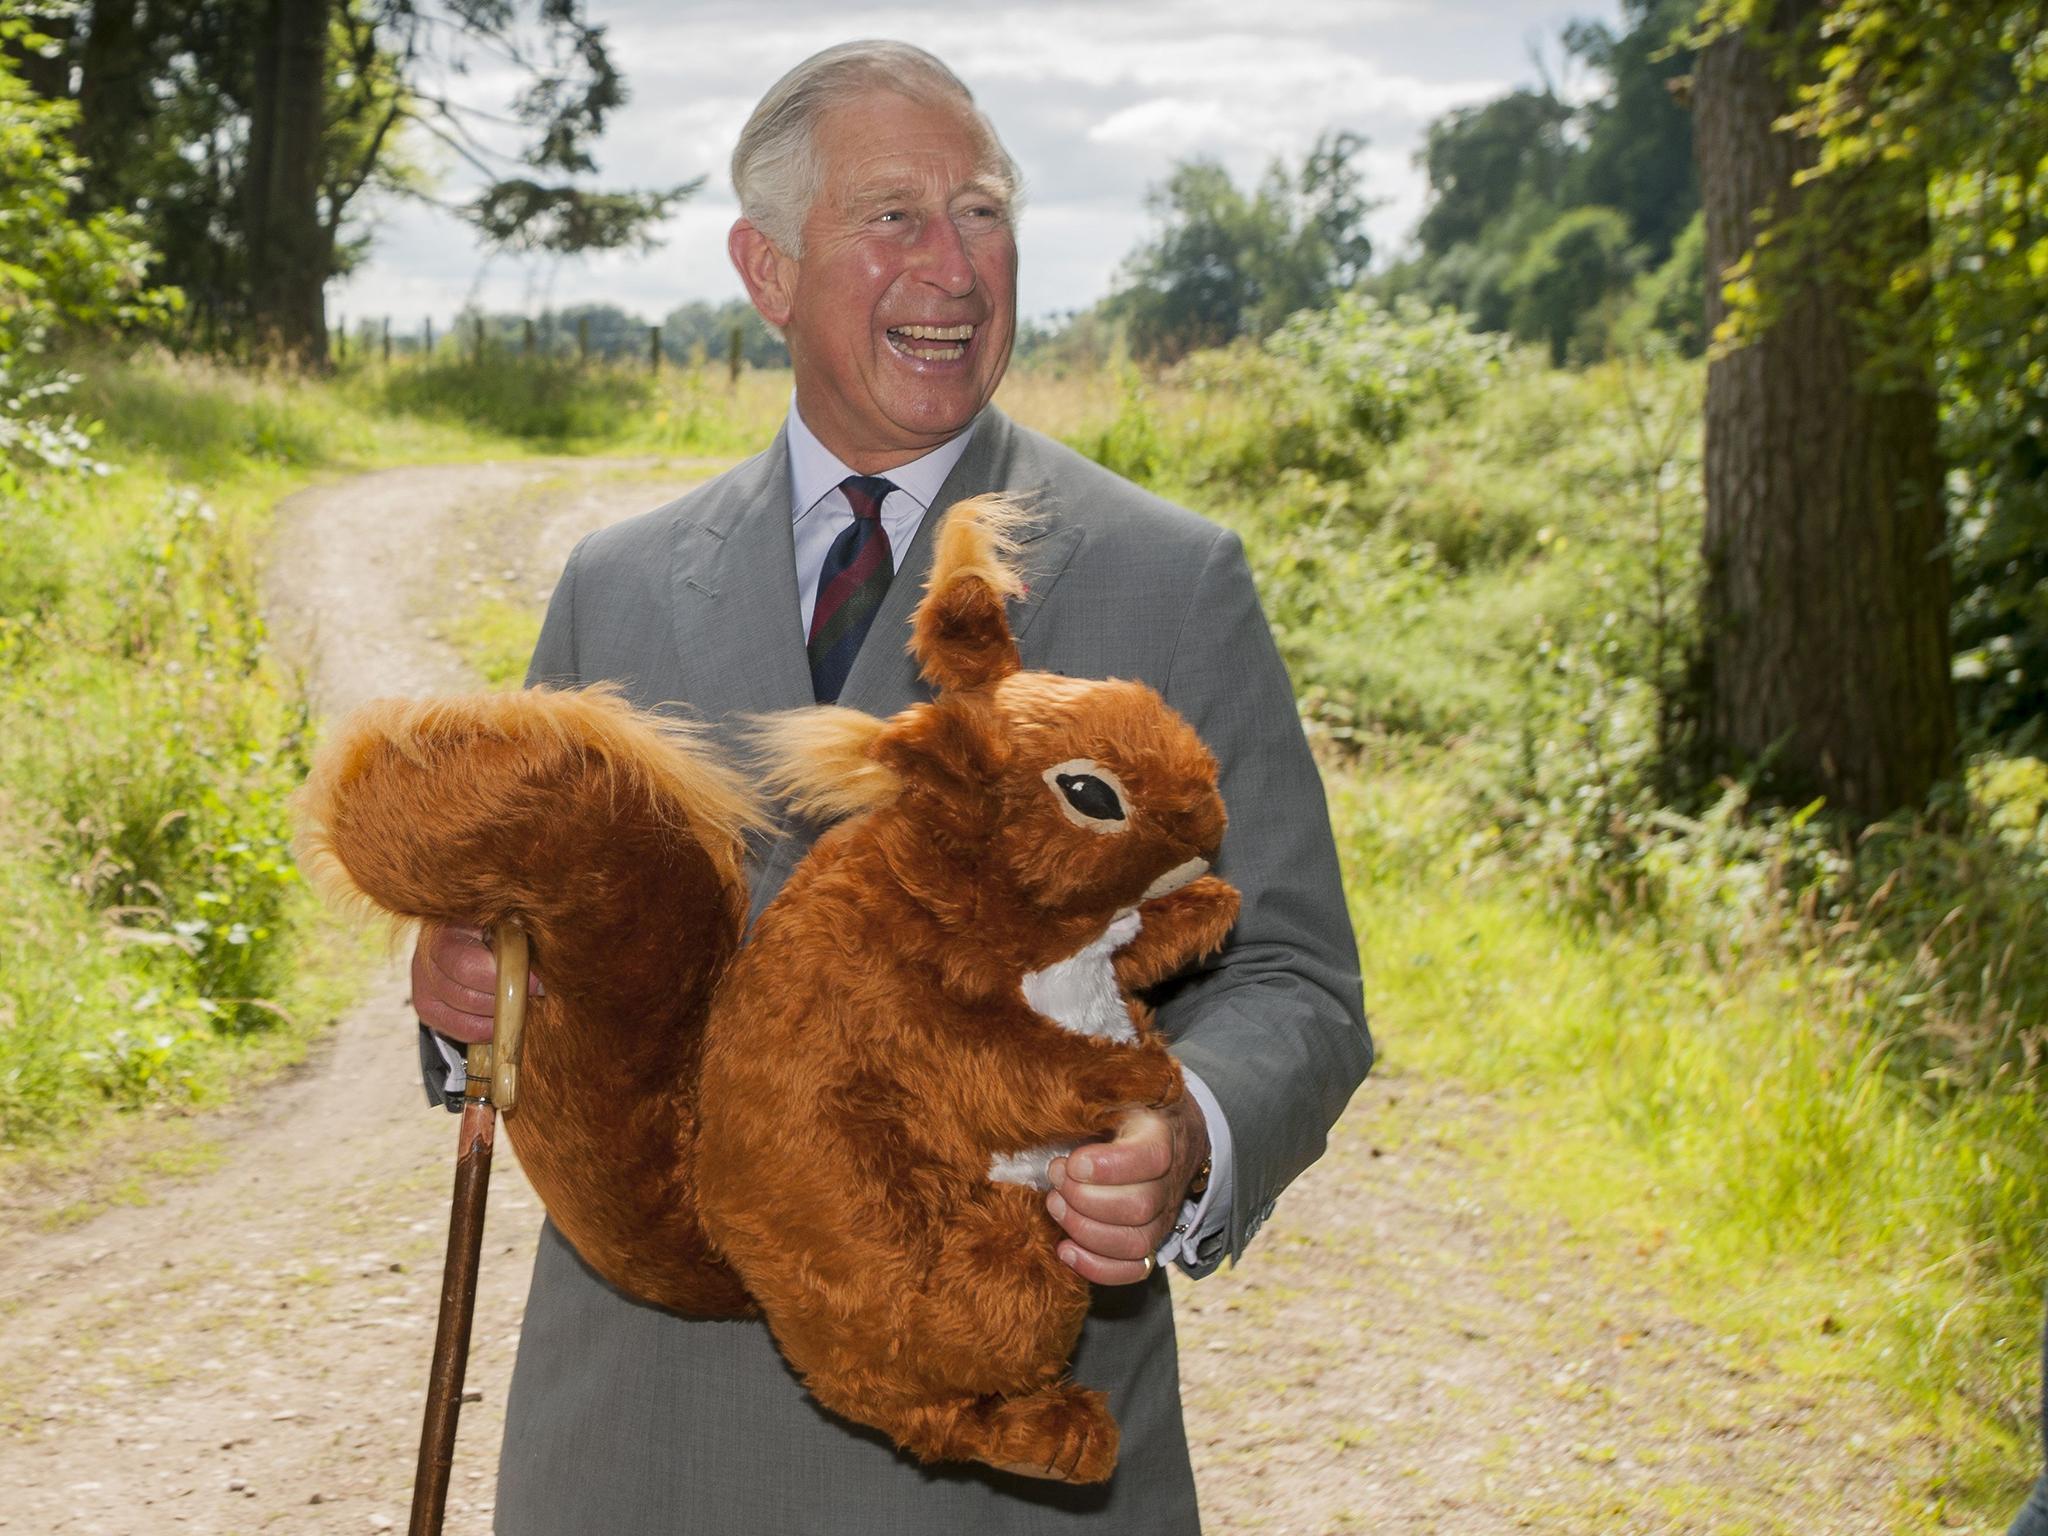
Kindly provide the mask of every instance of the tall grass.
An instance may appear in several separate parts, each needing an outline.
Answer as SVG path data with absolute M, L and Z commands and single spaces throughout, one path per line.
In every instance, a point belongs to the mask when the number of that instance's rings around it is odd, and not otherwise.
M 288 851 L 284 801 L 305 770 L 305 716 L 296 692 L 269 664 L 248 527 L 185 490 L 111 480 L 51 479 L 13 489 L 0 516 L 19 537 L 0 547 L 0 586 L 19 592 L 32 572 L 37 595 L 0 615 L 0 881 L 11 919 L 0 931 L 0 1145 L 45 1138 L 87 1120 L 95 1109 L 194 1096 L 218 1080 L 217 1063 L 234 1043 L 271 1031 L 287 1017 L 299 885 Z

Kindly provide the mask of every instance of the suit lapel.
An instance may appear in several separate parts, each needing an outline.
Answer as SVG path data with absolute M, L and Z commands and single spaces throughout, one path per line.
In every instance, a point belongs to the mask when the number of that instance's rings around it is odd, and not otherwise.
M 986 408 L 969 447 L 944 483 L 909 547 L 899 558 L 897 572 L 842 691 L 841 704 L 885 716 L 932 697 L 908 649 L 910 623 L 930 575 L 933 541 L 944 513 L 956 501 L 994 490 L 1041 498 L 1031 506 L 1032 520 L 1020 534 L 1019 568 L 1028 592 L 1009 606 L 1012 630 L 1021 646 L 1033 620 L 1082 539 L 1083 530 L 1039 484 L 1015 484 L 1015 428 L 998 409 Z
M 785 436 L 779 434 L 771 449 L 739 469 L 719 502 L 679 529 L 671 561 L 671 614 L 687 699 L 701 718 L 796 708 L 812 703 L 811 680 L 800 626 L 791 512 L 791 477 Z

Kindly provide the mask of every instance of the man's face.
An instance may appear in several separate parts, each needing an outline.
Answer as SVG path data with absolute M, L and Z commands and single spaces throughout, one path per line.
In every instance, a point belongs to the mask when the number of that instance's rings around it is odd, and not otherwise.
M 846 463 L 864 473 L 876 473 L 924 454 L 963 429 L 991 398 L 1006 368 L 1013 338 L 1017 255 L 1009 209 L 989 171 L 984 137 L 965 108 L 922 104 L 884 90 L 828 111 L 815 126 L 822 182 L 804 226 L 804 256 L 789 259 L 743 222 L 734 230 L 733 253 L 764 316 L 784 330 L 792 354 L 798 402 L 806 424 Z

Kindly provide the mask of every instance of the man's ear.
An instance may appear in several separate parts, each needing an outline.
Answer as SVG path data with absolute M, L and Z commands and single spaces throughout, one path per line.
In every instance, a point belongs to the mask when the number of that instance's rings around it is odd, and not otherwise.
M 796 279 L 796 261 L 778 248 L 768 236 L 744 217 L 734 223 L 728 235 L 728 254 L 747 289 L 751 301 L 766 322 L 780 330 L 785 327 L 793 308 Z

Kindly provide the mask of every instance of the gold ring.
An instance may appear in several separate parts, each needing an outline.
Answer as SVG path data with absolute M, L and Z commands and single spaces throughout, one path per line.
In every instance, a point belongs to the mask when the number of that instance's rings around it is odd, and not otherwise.
M 1147 1254 L 1144 1258 L 1145 1273 L 1143 1278 L 1149 1279 L 1157 1269 L 1157 1255 Z

